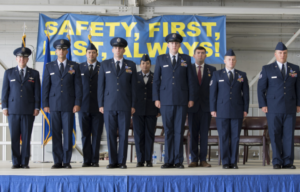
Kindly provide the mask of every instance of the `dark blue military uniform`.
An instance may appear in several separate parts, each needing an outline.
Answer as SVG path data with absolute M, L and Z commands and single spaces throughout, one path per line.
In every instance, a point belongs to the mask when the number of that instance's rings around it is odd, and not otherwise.
M 79 116 L 79 121 L 82 134 L 83 156 L 85 164 L 98 164 L 99 160 L 99 156 L 100 142 L 103 129 L 103 114 L 99 112 L 99 109 L 97 103 L 98 74 L 100 69 L 100 62 L 96 62 L 95 66 L 92 73 L 90 74 L 90 70 L 89 63 L 85 62 L 81 64 L 80 63 L 81 79 L 82 79 L 83 91 L 82 107 L 78 114 Z
M 137 98 L 136 111 L 133 116 L 133 126 L 135 143 L 138 163 L 142 163 L 147 162 L 147 166 L 151 162 L 153 149 L 155 132 L 155 128 L 157 120 L 157 116 L 159 111 L 155 105 L 152 99 L 152 94 L 153 74 L 151 71 L 149 72 L 148 79 L 147 83 L 144 82 L 144 76 L 141 70 L 140 72 L 137 73 Z
M 172 64 L 172 58 L 170 58 L 170 54 L 165 54 L 157 57 L 153 82 L 153 101 L 159 100 L 161 103 L 160 113 L 161 112 L 165 133 L 165 164 L 170 165 L 176 164 L 182 166 L 183 160 L 183 140 L 184 126 L 187 113 L 188 103 L 190 101 L 194 101 L 194 88 L 193 73 L 190 56 L 183 54 L 179 54 L 174 68 Z M 182 38 L 179 34 L 171 34 L 166 37 L 166 42 L 173 41 L 172 38 L 179 39 L 179 35 L 182 42 Z M 162 168 L 166 168 L 163 165 Z
M 32 130 L 35 117 L 33 115 L 35 110 L 40 110 L 40 79 L 39 72 L 26 66 L 23 77 L 21 77 L 19 68 L 18 66 L 13 68 L 7 69 L 4 74 L 2 90 L 2 109 L 8 110 L 8 119 L 11 138 L 12 159 L 13 167 L 16 168 L 28 166 L 30 155 L 30 143 Z M 17 56 L 21 56 L 28 57 L 31 52 L 27 47 L 21 47 L 23 48 L 16 49 L 14 53 Z M 22 148 L 20 153 L 20 135 L 22 135 Z
M 72 142 L 73 120 L 74 116 L 73 109 L 74 105 L 81 106 L 82 100 L 82 85 L 80 69 L 78 64 L 72 61 L 66 60 L 66 65 L 62 74 L 60 72 L 60 64 L 57 60 L 46 64 L 43 77 L 42 90 L 43 108 L 50 107 L 51 123 L 50 121 L 52 132 L 52 143 L 53 157 L 55 165 L 60 165 L 64 162 L 64 165 L 69 165 L 72 155 Z M 62 41 L 57 39 L 57 42 L 63 45 L 67 42 L 67 40 Z M 62 129 L 63 131 L 63 146 L 62 143 Z M 54 43 L 54 47 L 56 48 L 56 43 Z
M 193 63 L 192 68 L 194 76 L 194 81 L 196 85 L 195 88 L 195 101 L 194 106 L 188 109 L 188 116 L 189 128 L 191 136 L 190 145 L 191 158 L 192 162 L 198 162 L 198 160 L 202 161 L 206 161 L 207 152 L 208 134 L 211 118 L 210 110 L 209 105 L 209 86 L 212 76 L 213 72 L 217 69 L 204 63 L 203 73 L 201 84 L 199 84 L 195 65 Z M 199 133 L 200 135 L 200 153 L 198 156 L 198 151 Z
M 259 108 L 268 107 L 268 111 L 266 114 L 268 122 L 268 127 L 273 153 L 273 165 L 283 166 L 283 168 L 290 168 L 294 161 L 294 132 L 296 116 L 296 106 L 300 106 L 300 77 L 298 76 L 299 70 L 299 66 L 289 63 L 290 62 L 285 63 L 285 67 L 284 78 L 281 72 L 277 61 L 271 64 L 263 66 L 258 83 L 257 91 L 258 93 Z M 277 46 L 276 50 L 287 50 L 285 46 L 280 42 Z
M 248 113 L 249 103 L 249 89 L 248 80 L 245 72 L 234 69 L 233 81 L 230 85 L 230 83 L 226 69 L 225 68 L 214 72 L 210 85 L 210 111 L 216 111 L 217 114 L 216 119 L 217 127 L 218 131 L 221 150 L 221 158 L 223 166 L 226 165 L 235 165 L 237 162 L 237 157 L 239 144 L 239 140 L 242 123 L 244 115 L 244 111 Z M 230 56 L 235 56 L 233 55 L 227 55 Z
M 106 168 L 117 168 L 119 164 L 122 168 L 126 168 L 128 141 L 128 131 L 130 126 L 131 116 L 131 108 L 136 108 L 136 64 L 129 60 L 123 58 L 121 67 L 119 73 L 117 73 L 116 64 L 113 58 L 102 62 L 101 65 L 98 77 L 98 107 L 104 107 L 104 119 L 107 137 L 109 157 L 109 164 Z M 126 47 L 128 43 L 124 39 L 118 37 L 111 39 L 111 45 L 114 46 Z M 117 151 L 117 136 L 119 136 L 119 151 Z

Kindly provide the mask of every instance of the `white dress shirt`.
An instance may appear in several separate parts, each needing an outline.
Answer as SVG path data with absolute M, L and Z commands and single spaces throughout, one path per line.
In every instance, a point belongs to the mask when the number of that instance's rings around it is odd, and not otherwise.
M 25 78 L 27 67 L 26 65 L 23 69 L 24 73 L 23 74 Z M 21 71 L 21 69 L 18 65 L 19 75 Z
M 204 64 L 204 63 L 201 65 L 199 65 L 195 63 L 196 71 L 196 72 L 198 76 L 199 66 L 201 67 L 201 80 L 203 78 Z
M 173 54 L 169 53 L 171 61 L 172 64 L 173 62 L 173 56 L 175 56 L 176 62 L 178 61 L 178 52 L 176 55 L 171 55 Z
M 91 64 L 87 62 L 88 66 L 88 69 L 90 69 L 90 65 L 93 65 L 93 69 L 94 71 L 97 61 L 95 61 L 95 62 Z
M 123 63 L 123 58 L 120 60 L 116 60 L 114 57 L 115 66 L 117 69 L 117 63 L 115 62 L 120 61 L 119 65 L 121 70 Z
M 150 72 L 149 72 L 146 74 L 145 75 L 142 71 L 143 77 L 145 84 L 147 84 L 149 77 Z M 145 77 L 143 76 L 146 75 Z
M 66 69 L 67 59 L 66 59 L 62 62 L 64 66 L 64 69 Z M 58 59 L 57 61 L 59 69 L 60 71 L 60 65 L 61 63 Z
M 283 64 L 277 61 L 276 61 L 278 66 L 281 72 L 282 69 L 282 66 Z M 285 67 L 285 74 L 287 74 L 287 62 L 284 63 Z
M 225 67 L 227 73 L 228 79 L 229 77 L 229 71 L 231 71 L 233 76 L 233 80 L 235 76 L 234 75 L 234 69 L 230 70 L 229 70 Z

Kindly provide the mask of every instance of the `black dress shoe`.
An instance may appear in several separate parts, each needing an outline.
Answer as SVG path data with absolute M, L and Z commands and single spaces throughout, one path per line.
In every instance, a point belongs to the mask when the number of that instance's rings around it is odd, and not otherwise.
M 136 166 L 137 167 L 144 167 L 144 163 L 138 162 Z
M 275 164 L 274 166 L 273 164 L 273 169 L 281 169 L 281 165 L 277 164 Z
M 232 164 L 230 168 L 237 169 L 239 169 L 237 164 Z
M 63 168 L 62 164 L 55 164 L 50 168 L 53 169 L 58 169 Z
M 100 163 L 92 163 L 92 166 L 95 167 L 100 167 L 99 164 Z
M 162 169 L 171 168 L 175 168 L 173 164 L 170 164 L 166 163 L 161 166 Z
M 63 168 L 68 169 L 72 169 L 72 166 L 68 163 L 69 164 L 64 164 Z
M 150 161 L 148 162 L 147 162 L 146 166 L 149 167 L 153 167 L 153 165 L 151 161 Z
M 114 164 L 110 164 L 106 166 L 106 169 L 109 169 L 118 168 L 118 166 Z
M 176 166 L 175 167 L 179 169 L 184 169 L 184 165 L 182 163 L 178 163 L 174 165 Z
M 127 168 L 126 164 L 120 164 L 119 163 L 118 168 L 123 169 L 127 169 Z
M 15 169 L 21 168 L 21 166 L 19 165 L 14 165 L 10 168 Z
M 221 167 L 224 169 L 229 169 L 230 167 L 230 165 L 226 164 L 225 164 Z
M 91 167 L 92 166 L 91 163 L 84 163 L 83 162 L 82 167 Z
M 295 169 L 297 168 L 293 165 L 289 164 L 282 166 L 282 169 Z
M 28 169 L 31 168 L 27 165 L 22 165 L 20 166 L 24 169 Z

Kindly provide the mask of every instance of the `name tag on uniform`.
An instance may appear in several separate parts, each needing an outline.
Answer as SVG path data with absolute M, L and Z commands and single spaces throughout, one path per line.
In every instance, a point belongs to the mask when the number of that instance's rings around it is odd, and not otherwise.
M 277 76 L 273 76 L 270 78 L 274 79 L 278 77 Z
M 106 71 L 106 73 L 111 73 L 111 71 Z
M 84 73 L 81 73 L 81 76 L 84 76 Z
M 219 80 L 219 82 L 224 82 L 224 80 Z
M 54 75 L 56 73 L 50 73 L 50 75 Z
M 15 81 L 15 79 L 12 79 L 11 82 Z
M 163 65 L 163 67 L 168 67 L 170 65 Z

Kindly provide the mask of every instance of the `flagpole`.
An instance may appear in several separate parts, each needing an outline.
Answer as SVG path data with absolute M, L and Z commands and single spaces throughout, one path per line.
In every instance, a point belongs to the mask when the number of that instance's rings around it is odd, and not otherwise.
M 42 162 L 45 163 L 45 145 L 43 144 L 42 147 Z M 45 124 L 43 122 L 43 132 L 44 132 L 45 129 L 44 128 Z M 46 133 L 43 133 L 43 143 L 44 143 L 44 134 Z M 44 117 L 42 117 L 43 119 L 44 122 Z
M 45 119 L 44 115 L 42 116 L 43 122 L 43 126 L 42 128 L 43 132 L 42 137 L 43 135 L 42 151 L 42 162 L 40 163 L 52 163 L 52 161 L 45 161 L 45 144 L 46 146 L 45 141 Z M 49 41 L 50 44 L 49 29 L 49 25 L 47 25 L 46 28 L 47 29 L 47 33 L 46 35 Z M 47 53 L 46 54 L 46 50 L 45 51 L 45 57 Z M 48 137 L 47 140 L 49 139 Z M 45 48 L 46 49 L 46 46 Z M 41 110 L 42 112 L 42 109 Z
M 45 139 L 44 137 L 45 133 L 45 129 L 44 116 L 42 116 L 43 122 L 42 120 L 43 124 L 43 130 L 42 128 L 43 132 L 43 138 L 42 153 L 42 163 L 46 163 L 45 160 L 45 147 L 44 143 Z M 46 37 L 49 33 L 49 25 L 46 26 L 47 32 L 47 34 Z M 45 52 L 46 55 L 46 50 Z M 46 47 L 44 48 L 46 49 Z

